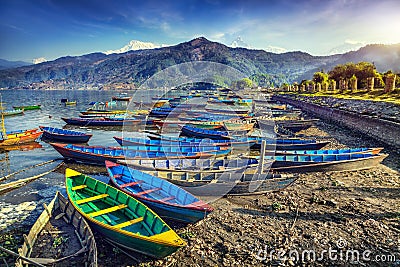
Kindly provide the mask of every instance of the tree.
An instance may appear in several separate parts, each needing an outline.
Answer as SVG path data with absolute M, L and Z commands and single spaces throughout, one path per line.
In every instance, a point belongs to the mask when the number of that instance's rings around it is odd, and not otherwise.
M 322 83 L 328 80 L 328 74 L 327 74 L 323 72 L 318 72 L 314 73 L 313 77 L 313 81 L 316 83 Z

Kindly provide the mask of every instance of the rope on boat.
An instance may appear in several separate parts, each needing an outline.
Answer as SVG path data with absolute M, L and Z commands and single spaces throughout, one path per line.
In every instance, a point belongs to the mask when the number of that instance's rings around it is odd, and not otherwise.
M 0 182 L 5 180 L 19 173 L 27 171 L 29 169 L 41 166 L 54 162 L 58 160 L 63 160 L 61 159 L 54 159 L 52 160 L 51 160 L 37 164 L 33 165 L 21 170 L 16 171 L 10 174 L 4 176 L 0 178 Z
M 26 178 L 21 179 L 16 181 L 5 184 L 1 184 L 0 187 L 0 194 L 11 190 L 16 189 L 30 182 L 46 175 L 56 170 L 64 164 L 64 162 L 62 162 L 59 164 L 54 168 L 50 170 L 40 174 Z

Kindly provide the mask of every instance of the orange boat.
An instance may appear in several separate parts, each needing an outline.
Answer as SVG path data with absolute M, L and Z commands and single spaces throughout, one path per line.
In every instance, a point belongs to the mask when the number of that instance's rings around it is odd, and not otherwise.
M 3 131 L 2 137 L 4 138 L 0 140 L 0 147 L 13 145 L 17 145 L 32 142 L 39 138 L 43 132 L 36 128 L 35 129 L 32 129 L 21 131 L 8 132 L 5 135 Z

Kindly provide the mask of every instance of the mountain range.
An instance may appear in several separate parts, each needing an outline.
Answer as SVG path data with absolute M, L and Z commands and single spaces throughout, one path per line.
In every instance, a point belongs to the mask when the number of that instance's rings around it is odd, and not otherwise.
M 368 45 L 355 51 L 327 56 L 315 56 L 299 51 L 294 52 L 276 53 L 238 47 L 234 48 L 216 42 L 212 42 L 203 37 L 199 37 L 190 41 L 171 46 L 158 48 L 124 51 L 113 51 L 109 54 L 103 53 L 95 53 L 79 56 L 68 56 L 34 65 L 25 66 L 0 70 L 0 87 L 13 88 L 109 88 L 116 84 L 123 85 L 135 85 L 136 87 L 157 72 L 168 67 L 176 64 L 194 61 L 211 61 L 225 64 L 234 68 L 249 76 L 256 74 L 267 74 L 275 78 L 274 85 L 286 82 L 290 83 L 304 79 L 311 79 L 314 72 L 322 70 L 328 71 L 336 65 L 351 62 L 369 61 L 374 63 L 378 71 L 383 72 L 390 69 L 396 72 L 400 72 L 400 44 L 394 45 Z
M 0 59 L 0 70 L 4 69 L 15 68 L 23 66 L 31 65 L 32 64 L 27 62 L 21 61 L 10 61 L 2 59 Z

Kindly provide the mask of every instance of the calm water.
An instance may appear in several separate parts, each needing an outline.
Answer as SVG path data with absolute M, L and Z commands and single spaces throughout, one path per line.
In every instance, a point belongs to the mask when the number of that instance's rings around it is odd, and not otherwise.
M 42 104 L 41 110 L 25 111 L 25 115 L 6 117 L 5 124 L 7 131 L 14 130 L 36 128 L 40 125 L 62 128 L 67 124 L 60 117 L 79 117 L 80 111 L 87 110 L 91 101 L 110 101 L 112 96 L 118 93 L 105 91 L 65 90 L 44 91 L 36 90 L 2 90 L 1 94 L 5 108 L 10 109 L 16 105 L 27 105 Z M 60 169 L 59 172 L 53 172 L 32 182 L 27 185 L 0 196 L 0 230 L 10 226 L 14 227 L 23 224 L 31 224 L 41 207 L 41 202 L 48 202 L 53 197 L 56 190 L 64 191 L 64 177 L 62 173 L 64 169 Z M 15 150 L 0 153 L 0 177 L 36 164 L 61 157 L 48 143 L 39 140 L 34 149 L 21 151 Z M 108 128 L 68 126 L 69 129 L 73 129 L 94 134 L 89 143 L 95 145 L 118 146 L 112 136 L 121 136 L 122 129 L 114 128 Z M 42 173 L 58 165 L 60 161 L 38 168 L 32 169 L 16 175 L 1 183 L 10 182 Z M 101 171 L 101 169 L 77 164 L 66 164 L 66 166 L 71 167 L 83 172 L 94 173 Z M 135 92 L 135 100 L 140 99 L 148 102 L 154 92 Z M 77 106 L 66 106 L 60 102 L 63 97 L 72 100 L 77 100 Z M 98 175 L 91 175 L 103 180 L 108 178 Z M 33 210 L 38 205 L 39 209 Z

